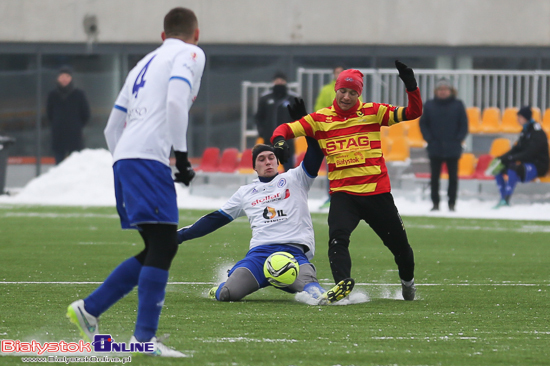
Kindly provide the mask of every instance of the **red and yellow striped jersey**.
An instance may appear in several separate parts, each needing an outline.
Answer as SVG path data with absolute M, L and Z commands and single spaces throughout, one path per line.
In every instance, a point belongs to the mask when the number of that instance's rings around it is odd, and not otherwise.
M 381 126 L 391 126 L 406 119 L 415 119 L 421 115 L 422 103 L 418 89 L 412 92 L 408 92 L 410 105 L 406 108 L 377 103 L 362 103 L 346 112 L 338 112 L 339 108 L 334 105 L 309 114 L 297 121 L 281 125 L 274 131 L 272 139 L 277 136 L 282 136 L 286 139 L 302 136 L 310 136 L 317 140 L 327 159 L 331 193 L 341 191 L 356 195 L 370 195 L 390 192 L 391 188 L 386 166 L 381 147 Z

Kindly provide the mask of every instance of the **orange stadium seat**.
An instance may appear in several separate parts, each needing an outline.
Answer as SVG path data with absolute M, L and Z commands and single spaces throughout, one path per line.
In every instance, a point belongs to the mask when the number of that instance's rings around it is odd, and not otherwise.
M 537 107 L 532 107 L 532 119 L 539 123 L 541 123 L 541 110 Z
M 464 153 L 459 160 L 458 165 L 458 175 L 460 179 L 472 179 L 474 175 L 475 169 L 476 159 L 474 154 L 470 153 Z
M 240 161 L 237 167 L 238 172 L 242 174 L 250 174 L 254 173 L 254 170 L 252 166 L 252 149 L 250 148 L 243 151 Z
M 220 149 L 216 147 L 209 147 L 204 150 L 202 157 L 201 162 L 196 171 L 211 172 L 215 172 L 219 171 L 219 159 Z
M 500 110 L 495 107 L 488 107 L 483 110 L 480 132 L 487 133 L 498 133 L 500 130 Z
M 489 154 L 484 154 L 479 156 L 474 173 L 473 178 L 477 179 L 486 180 L 490 180 L 494 179 L 494 177 L 485 175 L 485 171 L 486 171 L 490 163 L 494 158 L 494 157 Z
M 228 148 L 223 151 L 221 159 L 219 166 L 219 171 L 223 173 L 233 173 L 237 170 L 238 162 L 239 164 L 238 157 L 239 153 L 238 149 L 234 148 Z
M 388 137 L 381 132 L 381 147 L 382 153 L 384 157 L 388 155 L 390 153 L 392 142 L 393 140 Z
M 304 136 L 300 136 L 294 140 L 295 154 L 297 156 L 303 152 L 305 152 L 307 149 L 307 141 L 305 137 Z
M 471 133 L 477 133 L 481 132 L 481 112 L 479 108 L 477 107 L 470 107 L 466 109 L 468 119 L 469 131 Z
M 542 123 L 542 127 L 544 131 L 548 134 L 550 134 L 550 108 L 547 108 L 543 116 Z
M 402 122 L 393 125 L 388 128 L 388 138 L 393 139 L 398 137 L 402 137 L 406 136 L 407 131 L 408 127 L 406 123 Z
M 295 156 L 295 167 L 298 167 L 300 165 L 304 158 L 306 153 L 305 152 L 301 152 L 301 153 Z
M 410 156 L 410 148 L 408 140 L 405 136 L 401 136 L 392 138 L 391 149 L 387 155 L 384 156 L 387 161 L 403 161 L 407 160 Z
M 500 156 L 509 151 L 511 147 L 511 144 L 509 140 L 505 138 L 495 138 L 492 143 L 491 146 L 489 153 L 491 156 L 496 157 Z
M 517 122 L 517 116 L 518 108 L 513 107 L 505 108 L 502 118 L 502 122 L 500 126 L 501 132 L 508 133 L 518 133 L 522 130 L 522 126 Z
M 421 132 L 419 124 L 419 118 L 416 119 L 411 121 L 404 122 L 408 125 L 408 129 L 407 138 L 408 138 L 410 147 L 417 148 L 421 148 L 427 145 Z

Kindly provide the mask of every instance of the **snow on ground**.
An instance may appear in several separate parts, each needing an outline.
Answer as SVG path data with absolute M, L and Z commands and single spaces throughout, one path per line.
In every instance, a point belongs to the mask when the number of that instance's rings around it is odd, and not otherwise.
M 87 149 L 80 152 L 74 153 L 59 165 L 31 181 L 17 194 L 13 196 L 0 196 L 0 204 L 12 204 L 78 206 L 115 206 L 111 155 L 108 151 L 101 149 L 94 150 Z M 492 201 L 468 200 L 459 200 L 456 206 L 457 212 L 448 212 L 443 204 L 443 210 L 436 212 L 430 212 L 431 204 L 430 200 L 422 200 L 419 193 L 416 199 L 410 199 L 410 194 L 405 197 L 399 196 L 399 192 L 394 192 L 395 201 L 401 215 L 408 216 L 446 217 L 459 218 L 483 218 L 550 221 L 550 204 L 517 204 L 497 210 L 491 208 L 496 203 Z M 216 198 L 202 197 L 189 194 L 189 189 L 177 183 L 178 204 L 179 208 L 200 209 L 218 209 L 228 198 Z M 324 201 L 311 199 L 309 203 L 311 212 L 328 212 L 328 209 L 318 209 Z

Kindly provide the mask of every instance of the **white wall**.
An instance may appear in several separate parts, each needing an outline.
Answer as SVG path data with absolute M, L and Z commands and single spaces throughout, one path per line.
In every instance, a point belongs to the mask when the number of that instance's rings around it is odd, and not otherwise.
M 163 17 L 168 10 L 176 6 L 189 7 L 197 13 L 201 31 L 201 41 L 207 43 L 269 44 L 428 45 L 550 46 L 550 0 L 179 0 L 0 0 L 0 42 L 84 42 L 86 38 L 81 21 L 87 13 L 97 15 L 99 28 L 98 43 L 149 43 L 159 41 Z

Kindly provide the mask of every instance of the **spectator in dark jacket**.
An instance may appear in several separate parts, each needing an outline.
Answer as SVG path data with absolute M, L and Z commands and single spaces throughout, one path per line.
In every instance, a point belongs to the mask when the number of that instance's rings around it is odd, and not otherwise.
M 500 191 L 501 199 L 494 208 L 498 208 L 510 205 L 510 199 L 516 185 L 519 182 L 525 183 L 533 180 L 537 177 L 541 177 L 547 174 L 550 162 L 548 141 L 547 136 L 540 125 L 532 119 L 532 111 L 530 106 L 524 106 L 518 112 L 518 122 L 523 128 L 518 140 L 510 150 L 500 157 L 503 167 L 502 171 L 494 176 Z M 505 173 L 509 179 L 505 179 Z
M 285 123 L 292 122 L 287 106 L 292 104 L 298 95 L 288 90 L 287 83 L 287 78 L 285 74 L 281 72 L 276 72 L 273 78 L 273 87 L 271 91 L 261 96 L 259 101 L 257 113 L 255 119 L 258 131 L 259 137 L 263 138 L 265 144 L 269 144 L 272 133 L 278 126 Z M 292 142 L 289 146 L 291 150 L 291 158 L 284 164 L 285 172 L 294 167 L 294 145 Z
M 431 188 L 431 197 L 433 205 L 432 211 L 439 211 L 439 185 L 442 163 L 446 163 L 449 177 L 448 192 L 448 205 L 450 211 L 454 211 L 456 202 L 458 185 L 458 162 L 462 153 L 462 143 L 468 132 L 468 124 L 466 111 L 463 102 L 456 98 L 456 91 L 445 78 L 437 82 L 435 93 L 435 98 L 425 103 L 423 113 L 420 119 L 420 126 L 423 137 L 428 143 L 427 147 L 428 155 L 430 160 L 431 176 L 430 184 Z
M 54 153 L 56 164 L 58 164 L 70 154 L 74 151 L 80 151 L 84 146 L 83 141 L 82 130 L 84 126 L 88 121 L 90 117 L 90 110 L 88 102 L 83 91 L 74 87 L 72 80 L 72 70 L 68 67 L 62 67 L 59 71 L 56 88 L 49 93 L 47 101 L 47 116 L 51 125 L 52 147 Z

